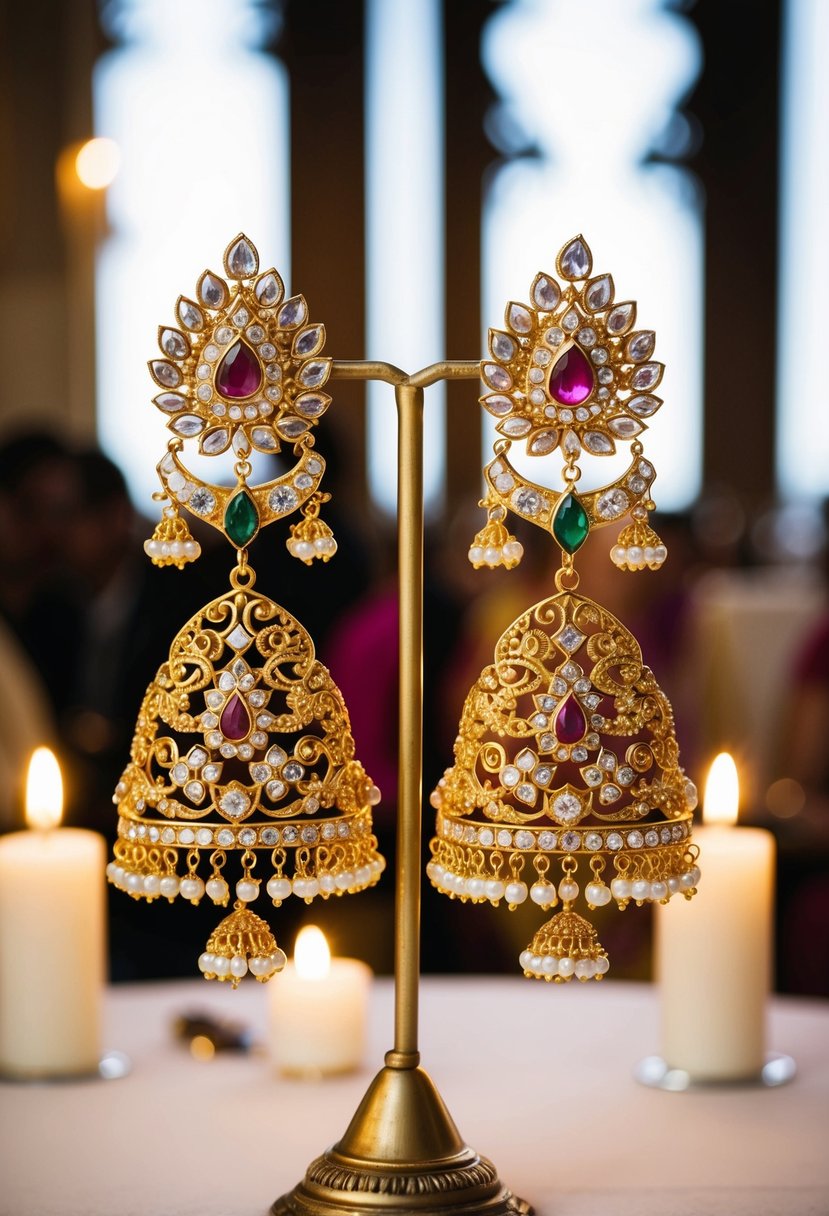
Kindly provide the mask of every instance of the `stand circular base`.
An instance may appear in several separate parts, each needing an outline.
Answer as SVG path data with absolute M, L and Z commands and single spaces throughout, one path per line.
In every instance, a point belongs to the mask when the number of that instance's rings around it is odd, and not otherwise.
M 132 1066 L 130 1058 L 124 1053 L 116 1050 L 110 1050 L 103 1053 L 96 1067 L 88 1072 L 52 1074 L 35 1071 L 22 1071 L 18 1073 L 0 1070 L 0 1082 L 22 1084 L 56 1084 L 75 1083 L 83 1081 L 108 1080 L 121 1079 L 130 1073 Z
M 373 1216 L 381 1212 L 423 1214 L 430 1216 L 460 1216 L 464 1213 L 489 1216 L 532 1216 L 533 1208 L 501 1184 L 493 1164 L 468 1149 L 454 1161 L 420 1162 L 405 1165 L 349 1160 L 331 1149 L 311 1164 L 302 1182 L 290 1192 L 277 1200 L 270 1209 L 272 1216 Z
M 690 1090 L 706 1090 L 748 1086 L 763 1087 L 776 1087 L 787 1083 L 793 1079 L 796 1073 L 796 1062 L 791 1056 L 779 1053 L 768 1053 L 764 1064 L 756 1075 L 743 1078 L 717 1080 L 698 1079 L 685 1070 L 672 1068 L 660 1056 L 649 1056 L 640 1061 L 634 1070 L 634 1078 L 643 1085 L 671 1092 L 682 1092 Z

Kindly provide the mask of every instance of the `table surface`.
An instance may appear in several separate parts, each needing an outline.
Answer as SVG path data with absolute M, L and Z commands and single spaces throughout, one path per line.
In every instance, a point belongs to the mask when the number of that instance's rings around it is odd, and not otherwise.
M 658 1048 L 658 1001 L 652 986 L 616 983 L 551 986 L 514 979 L 428 979 L 423 982 L 421 1043 L 424 1066 L 434 1079 L 466 1141 L 494 1161 L 504 1182 L 548 1216 L 825 1216 L 829 1211 L 829 1002 L 775 998 L 770 1009 L 769 1048 L 796 1056 L 799 1072 L 793 1083 L 775 1090 L 734 1087 L 673 1094 L 642 1088 L 631 1077 L 635 1063 Z M 392 984 L 382 979 L 373 986 L 368 1066 L 351 1076 L 313 1082 L 277 1078 L 266 1056 L 222 1053 L 209 1062 L 196 1060 L 170 1033 L 175 1015 L 195 1009 L 246 1021 L 265 1038 L 267 992 L 259 985 L 244 984 L 236 991 L 200 981 L 122 986 L 107 993 L 108 1044 L 129 1053 L 134 1069 L 124 1080 L 38 1085 L 0 1084 L 0 1214 L 12 1216 L 263 1216 L 273 1199 L 296 1183 L 311 1160 L 342 1134 L 391 1040 Z M 700 1033 L 705 1033 L 705 1010 L 700 1010 Z

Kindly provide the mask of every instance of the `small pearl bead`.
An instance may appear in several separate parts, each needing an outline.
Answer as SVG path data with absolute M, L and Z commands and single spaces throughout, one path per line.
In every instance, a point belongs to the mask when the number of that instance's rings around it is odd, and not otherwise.
M 236 883 L 236 897 L 243 902 L 249 902 L 253 901 L 257 898 L 259 883 L 256 881 L 248 879 L 243 879 Z
M 337 888 L 344 891 L 347 890 L 354 885 L 354 874 L 350 871 L 344 871 L 336 876 L 335 882 Z
M 701 871 L 698 866 L 694 865 L 690 872 L 693 876 L 694 880 L 694 885 L 697 886 L 701 878 Z
M 300 541 L 295 543 L 294 552 L 297 557 L 303 560 L 313 557 L 314 553 L 314 545 L 307 541 Z
M 160 892 L 162 896 L 172 899 L 178 894 L 180 885 L 179 879 L 174 876 L 166 876 L 161 878 L 160 885 Z
M 645 562 L 648 563 L 652 562 L 654 559 L 654 550 L 652 546 L 646 546 L 643 550 L 643 554 Z
M 525 883 L 518 881 L 507 884 L 504 894 L 508 904 L 515 905 L 521 904 L 527 899 L 528 889 Z
M 594 975 L 595 971 L 593 960 L 588 958 L 577 960 L 575 966 L 575 974 L 578 979 L 589 979 Z
M 372 785 L 368 793 L 368 801 L 369 805 L 375 806 L 379 804 L 382 798 L 382 792 L 376 785 Z
M 619 901 L 629 899 L 631 895 L 632 887 L 630 880 L 619 878 L 614 878 L 611 883 L 611 889 L 612 897 Z
M 555 887 L 551 883 L 542 880 L 534 883 L 530 890 L 530 897 L 533 902 L 542 907 L 548 907 L 556 902 L 556 894 Z
M 280 971 L 285 967 L 287 960 L 285 953 L 280 949 L 278 949 L 268 957 L 273 971 Z
M 306 879 L 306 884 L 305 899 L 311 899 L 317 896 L 320 891 L 320 885 L 318 879 L 314 877 Z M 366 882 L 369 876 L 366 873 Z
M 181 557 L 183 554 L 183 544 L 179 541 L 173 541 L 170 545 L 170 555 L 176 557 Z
M 485 885 L 485 880 L 474 877 L 467 880 L 467 891 L 470 896 L 474 898 L 480 898 L 484 895 Z
M 623 546 L 615 545 L 611 551 L 611 557 L 614 563 L 618 565 L 626 559 L 626 550 Z
M 319 875 L 320 888 L 325 893 L 332 893 L 336 888 L 336 881 L 333 875 L 328 872 L 324 872 Z
M 144 877 L 143 884 L 144 893 L 149 896 L 154 896 L 159 894 L 160 890 L 160 879 L 158 875 L 148 875 Z
M 271 973 L 273 970 L 269 955 L 264 957 L 253 957 L 249 959 L 248 966 L 251 974 L 257 977 L 266 975 Z
M 542 963 L 543 961 L 541 955 L 533 954 L 531 958 L 530 968 L 533 972 L 538 973 L 542 971 Z
M 681 875 L 679 879 L 679 884 L 680 890 L 685 891 L 692 889 L 695 884 L 693 872 L 689 871 Z
M 676 894 L 680 889 L 680 879 L 676 876 L 672 876 L 667 879 L 667 886 L 670 894 Z
M 511 561 L 520 561 L 524 552 L 523 546 L 519 541 L 515 540 L 506 543 L 503 548 L 504 557 Z
M 575 971 L 575 960 L 566 956 L 558 959 L 558 974 L 565 978 L 573 975 Z
M 492 901 L 499 900 L 504 897 L 505 891 L 505 885 L 501 881 L 492 879 L 485 882 L 485 894 L 488 899 Z
M 577 897 L 579 893 L 579 885 L 574 881 L 565 879 L 560 882 L 558 890 L 559 896 L 563 902 L 573 902 Z
M 650 893 L 651 900 L 656 901 L 661 901 L 667 898 L 668 892 L 667 884 L 663 882 L 655 882 L 651 884 Z
M 601 956 L 596 959 L 595 966 L 596 974 L 604 975 L 608 972 L 610 964 L 608 958 L 605 956 Z
M 358 885 L 362 887 L 366 886 L 370 882 L 372 875 L 371 866 L 366 864 L 358 867 L 355 873 L 355 879 Z M 318 882 L 313 894 L 317 893 L 319 889 Z M 314 879 L 309 880 L 312 884 L 317 881 Z
M 643 561 L 643 552 L 641 547 L 637 546 L 630 546 L 628 550 L 628 561 L 632 564 L 637 565 Z
M 114 880 L 115 872 L 117 868 L 116 863 L 111 861 L 107 864 L 105 873 L 108 879 Z
M 585 893 L 586 899 L 590 905 L 597 907 L 603 906 L 610 902 L 612 897 L 610 889 L 603 883 L 591 883 L 586 886 Z
M 499 549 L 493 546 L 487 546 L 484 551 L 484 560 L 486 564 L 492 567 L 496 566 L 500 561 L 501 554 Z
M 230 974 L 230 959 L 224 956 L 216 955 L 213 960 L 213 965 L 212 969 L 217 976 L 224 976 Z
M 229 888 L 227 883 L 224 879 L 218 878 L 212 878 L 206 882 L 206 893 L 214 903 L 221 903 L 229 896 Z
M 469 548 L 468 557 L 471 563 L 478 564 L 483 560 L 483 555 L 484 551 L 482 546 L 476 545 Z
M 542 969 L 545 975 L 554 975 L 558 973 L 559 961 L 555 956 L 546 956 L 542 961 Z
M 193 560 L 199 557 L 201 551 L 199 543 L 191 540 L 184 542 L 183 547 L 184 555 Z
M 193 901 L 197 901 L 204 893 L 204 883 L 199 877 L 188 877 L 181 880 L 180 891 L 183 898 Z
M 213 970 L 214 957 L 211 953 L 205 952 L 199 957 L 198 966 L 201 972 L 205 973 Z
M 274 876 L 268 881 L 266 889 L 268 894 L 272 899 L 280 901 L 287 899 L 291 895 L 292 885 L 290 880 Z
M 648 899 L 650 892 L 650 883 L 645 880 L 637 880 L 632 883 L 631 894 L 634 900 L 639 901 Z
M 660 564 L 664 562 L 667 557 L 667 550 L 666 546 L 661 544 L 654 547 L 654 558 L 660 562 Z
M 230 972 L 234 977 L 241 978 L 248 972 L 248 964 L 246 958 L 240 955 L 236 955 L 230 961 Z
M 519 962 L 523 970 L 524 969 L 528 969 L 532 957 L 532 953 L 528 948 L 519 954 Z

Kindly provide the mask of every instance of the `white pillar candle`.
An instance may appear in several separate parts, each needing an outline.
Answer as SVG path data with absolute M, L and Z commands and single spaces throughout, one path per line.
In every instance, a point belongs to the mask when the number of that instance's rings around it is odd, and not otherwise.
M 49 1077 L 89 1073 L 96 1069 L 101 1056 L 101 1015 L 105 966 L 105 847 L 103 837 L 88 830 L 57 828 L 61 814 L 62 791 L 59 767 L 52 753 L 45 748 L 36 750 L 29 768 L 26 815 L 33 830 L 17 832 L 0 839 L 0 1074 L 23 1077 Z
M 270 1042 L 272 1056 L 278 1071 L 290 1075 L 314 1076 L 346 1072 L 359 1067 L 364 1057 L 368 998 L 372 971 L 366 964 L 356 959 L 332 958 L 325 937 L 316 926 L 307 926 L 298 934 L 294 958 L 268 985 L 270 1008 Z
M 736 826 L 739 797 L 736 769 L 726 752 L 712 764 L 703 804 L 704 827 L 694 831 L 702 875 L 698 891 L 690 905 L 677 897 L 656 909 L 657 976 L 661 986 L 662 1054 L 669 1067 L 687 1071 L 693 1079 L 703 1081 L 734 1081 L 758 1075 L 764 1063 L 766 1048 L 766 1006 L 771 978 L 775 841 L 769 831 Z

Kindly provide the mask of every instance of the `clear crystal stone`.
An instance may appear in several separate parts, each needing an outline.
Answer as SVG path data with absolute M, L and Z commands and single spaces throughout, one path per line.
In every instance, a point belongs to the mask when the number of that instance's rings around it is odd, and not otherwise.
M 673 842 L 677 842 L 683 839 L 684 835 L 684 831 L 682 826 L 678 824 L 673 824 L 671 830 Z
M 230 431 L 225 427 L 217 427 L 210 430 L 204 434 L 200 444 L 201 450 L 208 455 L 213 455 L 218 454 L 226 450 L 229 445 L 230 439 Z
M 531 424 L 530 420 L 522 418 L 513 417 L 505 420 L 499 425 L 498 430 L 502 433 L 510 437 L 521 437 L 527 434 L 531 429 Z
M 615 449 L 614 445 L 607 435 L 601 432 L 595 431 L 586 431 L 583 437 L 583 443 L 585 448 L 594 454 L 600 455 L 613 453 Z
M 644 841 L 643 834 L 638 830 L 634 830 L 627 833 L 627 843 L 630 848 L 642 848 Z
M 283 775 L 287 781 L 294 782 L 301 780 L 304 775 L 305 771 L 304 767 L 293 760 L 284 766 L 283 771 Z
M 578 832 L 568 831 L 562 834 L 560 842 L 561 847 L 567 851 L 572 851 L 580 848 L 581 842 L 581 837 Z
M 211 400 L 212 394 L 212 390 L 210 384 L 201 384 L 197 390 L 197 395 L 199 399 L 206 402 Z
M 227 252 L 225 259 L 225 267 L 229 276 L 235 279 L 242 279 L 250 277 L 255 274 L 258 268 L 258 259 L 255 250 L 245 236 L 240 236 Z
M 195 834 L 194 830 L 188 827 L 189 828 L 179 829 L 178 838 L 179 843 L 187 845 L 193 844 L 195 841 Z
M 492 479 L 496 489 L 503 493 L 507 493 L 514 485 L 514 479 L 512 475 L 508 473 L 500 473 Z
M 488 411 L 497 417 L 499 417 L 509 414 L 513 405 L 512 401 L 508 398 L 501 395 L 496 394 L 483 397 L 483 404 Z
M 158 395 L 154 398 L 154 403 L 163 411 L 167 413 L 176 413 L 186 405 L 186 398 L 178 394 L 170 392 L 165 392 Z
M 220 732 L 216 731 L 210 731 L 205 736 L 205 740 L 208 746 L 212 748 L 218 747 L 223 743 L 223 738 Z
M 556 740 L 554 735 L 550 733 L 545 733 L 539 737 L 539 749 L 543 752 L 551 752 L 556 745 Z
M 189 351 L 189 345 L 187 341 L 179 331 L 172 329 L 162 329 L 160 336 L 160 345 L 163 352 L 173 358 L 178 359 L 184 359 Z
M 319 325 L 315 325 L 304 330 L 296 335 L 294 342 L 294 353 L 300 357 L 309 356 L 314 353 L 323 340 L 324 334 L 323 328 Z
M 636 419 L 626 416 L 622 416 L 611 419 L 608 424 L 609 428 L 619 437 L 623 439 L 629 439 L 633 438 L 642 432 L 643 428 L 642 424 Z
M 261 762 L 250 766 L 250 770 L 251 776 L 255 782 L 262 784 L 266 783 L 272 776 L 272 770 L 270 765 Z
M 497 364 L 485 363 L 482 370 L 484 380 L 494 389 L 504 391 L 512 388 L 512 377 L 506 369 Z
M 614 488 L 601 494 L 596 502 L 596 511 L 602 518 L 611 519 L 621 516 L 629 509 L 630 501 L 625 491 L 619 488 Z
M 591 360 L 598 365 L 605 364 L 608 359 L 608 353 L 606 349 L 602 347 L 596 347 L 591 352 Z
M 200 300 L 208 307 L 212 309 L 218 309 L 224 304 L 227 294 L 227 289 L 225 283 L 210 272 L 205 272 L 200 281 L 198 291 Z
M 546 787 L 552 779 L 553 771 L 549 766 L 539 766 L 533 774 L 533 779 L 536 784 L 541 787 Z
M 584 841 L 585 847 L 592 851 L 600 850 L 603 846 L 603 837 L 597 832 L 589 832 L 585 834 Z
M 520 830 L 515 832 L 514 840 L 515 846 L 520 849 L 532 849 L 535 845 L 535 837 L 531 831 L 524 830 Z
M 615 851 L 616 851 L 624 847 L 624 841 L 621 835 L 617 832 L 610 832 L 606 838 L 606 844 L 609 849 Z
M 655 332 L 644 330 L 631 335 L 626 344 L 626 351 L 628 359 L 637 363 L 649 358 L 653 352 L 655 344 Z
M 531 332 L 532 326 L 532 316 L 525 306 L 513 302 L 508 306 L 507 315 L 507 323 L 514 332 L 522 334 L 527 334 Z
M 650 829 L 645 833 L 644 838 L 645 845 L 649 847 L 656 847 L 659 843 L 659 834 L 655 829 Z
M 560 346 L 564 339 L 564 334 L 562 329 L 558 327 L 552 327 L 545 332 L 544 339 L 546 343 L 554 348 Z
M 305 364 L 300 372 L 299 377 L 300 382 L 307 387 L 317 387 L 324 383 L 328 375 L 330 364 L 324 360 L 312 360 Z
M 588 758 L 588 752 L 584 747 L 578 746 L 572 750 L 572 758 L 575 763 L 584 763 Z
M 545 376 L 543 369 L 539 367 L 533 367 L 529 369 L 528 378 L 531 383 L 538 384 L 543 383 Z
M 607 804 L 618 800 L 621 795 L 621 791 L 619 787 L 611 783 L 603 787 L 600 793 L 600 798 L 601 802 Z
M 561 673 L 567 681 L 573 682 L 584 674 L 580 666 L 570 659 L 561 669 Z
M 558 822 L 565 824 L 577 821 L 582 813 L 582 803 L 575 794 L 565 792 L 558 795 L 553 801 L 551 810 L 553 816 Z
M 233 818 L 237 818 L 244 814 L 248 809 L 250 804 L 250 800 L 247 794 L 240 790 L 231 790 L 226 792 L 220 800 L 219 805 L 223 812 Z
M 180 385 L 182 378 L 180 370 L 175 365 L 163 360 L 155 360 L 151 362 L 151 366 L 155 379 L 163 386 L 169 388 L 175 388 Z
M 214 509 L 216 504 L 214 495 L 210 491 L 203 487 L 198 487 L 189 498 L 189 507 L 197 514 L 203 516 L 210 514 Z
M 574 417 L 573 412 L 569 409 L 559 409 L 558 414 L 561 421 L 567 423 L 571 423 Z
M 632 768 L 623 765 L 618 771 L 616 776 L 618 781 L 622 785 L 628 785 L 632 783 L 635 778 L 635 774 Z
M 527 783 L 523 783 L 516 787 L 515 794 L 522 802 L 533 806 L 537 798 L 537 790 L 534 785 Z
M 541 509 L 543 501 L 541 495 L 534 490 L 528 488 L 524 488 L 519 490 L 513 495 L 512 502 L 522 514 L 529 515 L 536 515 Z
M 659 408 L 662 403 L 659 398 L 647 394 L 634 396 L 626 403 L 626 407 L 639 417 L 646 418 L 654 414 Z
M 478 835 L 479 843 L 487 847 L 491 846 L 494 842 L 495 837 L 493 831 L 489 828 L 480 828 Z
M 511 847 L 512 843 L 512 832 L 502 829 L 497 832 L 497 842 L 500 847 Z
M 287 825 L 282 832 L 283 843 L 288 844 L 293 844 L 297 842 L 299 838 L 299 829 L 293 825 Z
M 261 325 L 255 324 L 249 327 L 247 331 L 247 337 L 252 343 L 256 344 L 262 341 L 265 336 L 265 332 Z
M 304 299 L 300 296 L 294 296 L 285 302 L 279 312 L 278 321 L 279 326 L 284 329 L 294 328 L 302 323 L 307 315 L 307 308 Z
M 632 387 L 637 390 L 646 390 L 655 386 L 659 381 L 662 369 L 661 365 L 657 363 L 646 363 L 637 368 L 632 377 L 631 382 Z
M 279 834 L 278 829 L 271 827 L 267 827 L 260 830 L 260 840 L 262 844 L 269 846 L 273 846 L 277 844 L 279 840 Z
M 518 768 L 509 764 L 503 768 L 500 775 L 501 782 L 506 788 L 511 788 L 517 785 L 521 778 L 521 774 Z
M 610 332 L 616 335 L 624 333 L 633 322 L 635 313 L 633 304 L 629 303 L 623 303 L 613 308 L 608 317 L 607 322 L 607 327 Z
M 256 283 L 255 290 L 256 297 L 263 306 L 270 307 L 277 304 L 282 295 L 284 285 L 274 271 L 269 271 L 261 276 Z
M 582 346 L 589 348 L 595 344 L 596 340 L 596 331 L 589 327 L 581 329 L 577 336 L 578 340 Z
M 270 386 L 265 389 L 265 396 L 272 402 L 276 402 L 280 400 L 282 396 L 282 390 L 277 386 Z
M 555 640 L 566 652 L 570 653 L 578 649 L 585 639 L 585 635 L 578 630 L 571 624 L 568 623 L 559 633 L 555 635 Z
M 601 275 L 586 287 L 584 294 L 585 302 L 590 311 L 596 312 L 607 307 L 612 300 L 612 281 L 609 275 Z
M 200 781 L 194 780 L 190 780 L 184 787 L 184 792 L 191 801 L 198 802 L 203 798 L 205 790 L 203 785 Z
M 529 395 L 531 402 L 536 405 L 540 405 L 544 403 L 546 399 L 546 395 L 544 391 L 540 389 L 533 389 Z
M 182 324 L 188 329 L 193 332 L 198 332 L 202 330 L 205 322 L 203 313 L 194 303 L 182 297 L 178 304 L 178 317 Z
M 239 308 L 233 317 L 233 320 L 236 325 L 240 327 L 246 325 L 250 318 L 247 309 L 243 308 Z
M 580 319 L 578 315 L 574 310 L 570 310 L 564 317 L 562 321 L 562 326 L 566 331 L 570 332 L 578 328 Z
M 277 423 L 277 429 L 282 436 L 286 438 L 293 439 L 306 432 L 310 426 L 307 420 L 296 417 L 285 417 Z
M 221 829 L 217 834 L 217 843 L 223 847 L 229 847 L 233 845 L 235 841 L 234 833 L 229 829 Z
M 201 433 L 205 426 L 204 420 L 195 415 L 182 415 L 171 424 L 171 429 L 180 435 L 187 438 L 193 437 Z
M 632 492 L 636 494 L 640 494 L 644 492 L 647 487 L 647 483 L 641 478 L 637 476 L 631 476 L 628 480 L 628 485 Z
M 586 244 L 580 237 L 576 237 L 563 248 L 557 259 L 559 270 L 563 277 L 571 281 L 584 278 L 589 275 L 592 267 L 592 259 L 589 249 Z
M 172 828 L 167 827 L 162 830 L 161 835 L 161 842 L 165 844 L 170 844 L 174 843 L 176 839 L 175 832 Z
M 320 416 L 326 409 L 329 401 L 323 396 L 317 394 L 307 393 L 300 396 L 296 399 L 295 406 L 297 413 L 305 417 L 311 418 Z
M 532 292 L 533 301 L 536 307 L 543 311 L 550 311 L 555 308 L 560 298 L 560 290 L 558 284 L 551 278 L 543 274 L 539 274 L 534 281 Z
M 273 801 L 277 801 L 283 797 L 288 787 L 280 780 L 276 779 L 268 782 L 266 786 L 266 792 L 269 798 Z
M 272 430 L 268 427 L 262 426 L 252 428 L 251 433 L 251 440 L 258 450 L 267 451 L 276 450 L 277 442 Z
M 227 742 L 222 744 L 219 750 L 221 755 L 226 759 L 231 759 L 235 757 L 237 753 L 237 746 Z
M 240 650 L 244 649 L 251 641 L 251 637 L 241 625 L 237 625 L 226 638 L 227 643 L 235 649 Z
M 603 774 L 598 768 L 592 766 L 583 771 L 583 775 L 586 785 L 593 787 L 600 785 L 603 779 Z
M 547 851 L 555 850 L 557 842 L 557 837 L 556 833 L 548 830 L 544 830 L 539 833 L 538 840 L 538 845 L 540 849 Z

